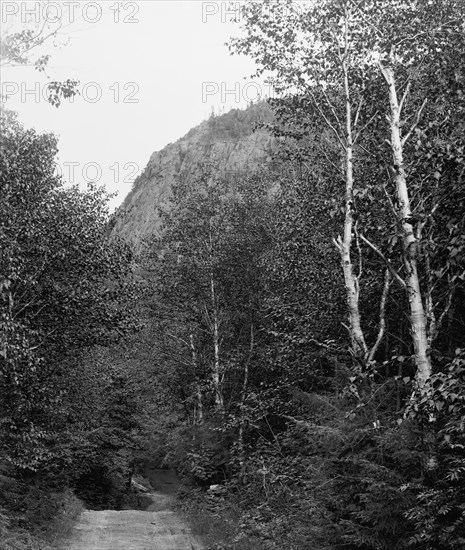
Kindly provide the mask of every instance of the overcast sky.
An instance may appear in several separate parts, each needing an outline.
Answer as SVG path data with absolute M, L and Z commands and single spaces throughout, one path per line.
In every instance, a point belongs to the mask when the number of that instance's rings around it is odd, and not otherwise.
M 96 178 L 111 191 L 119 191 L 118 198 L 112 201 L 113 206 L 119 204 L 128 192 L 135 177 L 145 166 L 151 154 L 179 138 L 208 117 L 214 107 L 216 113 L 239 106 L 244 107 L 248 100 L 268 94 L 265 86 L 253 83 L 249 77 L 254 71 L 253 62 L 247 58 L 230 55 L 225 43 L 229 37 L 239 33 L 237 24 L 231 23 L 230 7 L 237 8 L 238 2 L 217 2 L 164 0 L 77 2 L 23 2 L 2 0 L 2 33 L 15 28 L 23 21 L 45 17 L 52 21 L 60 15 L 64 26 L 62 38 L 70 40 L 67 46 L 46 49 L 52 55 L 47 73 L 52 80 L 77 79 L 83 93 L 70 104 L 65 102 L 58 110 L 46 102 L 41 93 L 47 80 L 31 68 L 2 68 L 2 91 L 10 94 L 5 106 L 19 112 L 22 122 L 41 131 L 52 131 L 59 136 L 59 164 L 66 180 L 77 183 Z

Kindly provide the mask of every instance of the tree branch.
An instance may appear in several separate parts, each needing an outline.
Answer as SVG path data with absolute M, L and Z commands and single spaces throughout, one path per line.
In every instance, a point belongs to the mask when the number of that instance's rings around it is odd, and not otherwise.
M 386 319 L 385 315 L 387 299 L 389 291 L 391 281 L 390 272 L 388 267 L 385 272 L 384 283 L 383 290 L 380 303 L 380 316 L 379 329 L 376 341 L 369 353 L 368 359 L 368 363 L 372 362 L 377 351 L 381 343 L 385 333 L 386 325 Z
M 405 91 L 399 105 L 399 115 L 402 111 L 403 107 L 405 101 L 410 90 L 411 85 L 411 81 L 410 80 L 407 84 Z
M 417 116 L 415 121 L 414 123 L 407 134 L 402 139 L 402 147 L 406 143 L 409 138 L 418 125 L 421 117 L 422 112 L 427 102 L 427 98 L 425 98 L 418 112 L 417 111 Z
M 321 90 L 326 101 L 331 110 L 340 129 L 343 133 L 343 127 L 341 122 L 334 107 L 329 98 L 326 92 L 322 86 Z
M 361 133 L 371 124 L 378 114 L 378 111 L 375 112 L 375 113 L 369 120 L 356 134 L 353 141 L 354 145 L 356 143 Z
M 192 345 L 185 340 L 172 334 L 165 332 L 166 335 L 181 342 L 187 346 L 188 347 L 190 347 Z
M 360 244 L 360 240 L 358 231 L 357 226 L 357 222 L 355 222 L 354 225 L 354 230 L 356 245 L 359 257 L 359 269 L 357 277 L 356 276 L 357 281 L 359 281 L 361 277 L 363 269 L 362 252 Z
M 383 189 L 391 208 L 393 213 L 394 213 L 395 217 L 397 217 L 397 211 L 391 197 L 388 192 L 386 188 L 386 185 L 383 185 Z M 389 174 L 389 171 L 388 172 Z
M 445 317 L 447 315 L 451 308 L 455 292 L 455 288 L 452 288 L 449 292 L 447 297 L 447 301 L 445 307 L 440 316 L 435 327 L 436 331 L 432 338 L 433 342 L 437 335 Z
M 28 347 L 28 351 L 32 351 L 35 350 L 45 343 L 45 342 L 49 336 L 56 332 L 57 329 L 53 329 L 53 330 L 46 334 L 40 343 L 36 345 L 29 348 Z
M 357 126 L 363 102 L 363 96 L 362 96 L 358 105 L 355 117 L 353 124 L 353 127 L 356 128 L 356 126 Z M 354 140 L 355 142 L 355 139 Z
M 342 147 L 345 152 L 346 150 L 346 146 L 343 141 L 338 131 L 330 121 L 321 109 L 313 93 L 310 88 L 309 88 L 308 92 L 312 98 L 313 101 L 318 112 L 325 122 L 329 128 L 333 131 Z
M 400 283 L 403 288 L 408 288 L 405 282 L 400 276 L 391 264 L 388 258 L 372 243 L 368 239 L 362 235 L 360 235 L 361 240 L 362 240 L 380 257 L 395 279 Z

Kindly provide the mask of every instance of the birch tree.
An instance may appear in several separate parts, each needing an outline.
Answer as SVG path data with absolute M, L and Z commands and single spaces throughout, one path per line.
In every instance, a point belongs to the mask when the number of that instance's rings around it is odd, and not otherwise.
M 254 333 L 251 327 L 257 324 L 259 289 L 257 264 L 267 238 L 260 229 L 261 212 L 266 209 L 264 198 L 263 183 L 257 182 L 257 187 L 250 192 L 240 191 L 241 182 L 235 181 L 235 191 L 231 191 L 225 182 L 215 180 L 208 173 L 193 182 L 180 182 L 174 191 L 173 202 L 164 214 L 164 227 L 157 258 L 148 258 L 149 262 L 159 265 L 154 269 L 158 287 L 159 316 L 167 316 L 162 325 L 172 343 L 181 342 L 183 353 L 179 366 L 189 378 L 196 421 L 200 425 L 210 412 L 219 413 L 224 420 L 235 406 L 243 407 L 246 399 L 251 340 Z
M 312 113 L 307 113 L 309 118 L 320 119 L 338 145 L 341 157 L 341 178 L 344 182 L 343 197 L 344 219 L 342 233 L 334 241 L 340 256 L 346 295 L 348 325 L 343 324 L 348 330 L 353 354 L 360 364 L 365 365 L 372 360 L 383 337 L 383 306 L 390 285 L 384 285 L 381 300 L 381 314 L 380 333 L 371 346 L 367 345 L 360 308 L 360 281 L 362 274 L 362 260 L 355 209 L 354 191 L 362 186 L 362 179 L 357 172 L 357 142 L 361 134 L 373 121 L 375 116 L 366 100 L 365 75 L 361 69 L 361 54 L 357 47 L 358 30 L 360 26 L 360 17 L 349 0 L 332 0 L 311 5 L 294 3 L 290 1 L 266 3 L 267 9 L 261 4 L 249 2 L 244 8 L 246 38 L 233 39 L 230 47 L 237 52 L 252 55 L 260 65 L 256 75 L 271 74 L 277 93 L 289 97 L 293 95 L 309 97 Z M 327 156 L 324 146 L 320 154 Z
M 429 253 L 421 234 L 431 229 L 439 203 L 434 201 L 425 186 L 411 178 L 412 141 L 421 133 L 422 120 L 428 110 L 428 94 L 434 89 L 431 82 L 425 83 L 425 68 L 433 66 L 442 73 L 447 70 L 445 61 L 435 63 L 452 39 L 460 51 L 464 25 L 455 2 L 445 1 L 433 3 L 423 0 L 407 4 L 401 1 L 390 3 L 389 9 L 378 1 L 322 0 L 316 3 L 295 5 L 290 2 L 265 3 L 268 8 L 250 2 L 244 7 L 245 37 L 233 40 L 231 46 L 235 51 L 253 56 L 259 65 L 257 75 L 272 74 L 277 90 L 285 97 L 310 97 L 311 111 L 307 120 L 295 119 L 293 124 L 312 132 L 312 120 L 319 118 L 340 148 L 344 191 L 344 222 L 342 235 L 334 239 L 340 254 L 344 277 L 352 352 L 361 364 L 372 363 L 385 333 L 385 309 L 391 281 L 395 281 L 405 290 L 409 305 L 409 319 L 418 383 L 422 387 L 432 373 L 431 344 L 438 335 L 438 327 L 452 307 L 452 291 L 439 301 L 432 297 L 437 281 L 445 275 L 431 269 Z M 364 257 L 371 249 L 384 264 L 384 283 L 380 288 L 380 318 L 377 337 L 368 345 L 360 305 L 360 286 Z M 356 210 L 356 197 L 367 191 L 367 183 L 361 162 L 364 150 L 372 157 L 371 163 L 385 163 L 388 169 L 377 185 L 387 194 L 380 205 L 383 212 L 391 212 L 388 224 L 383 220 L 362 226 Z M 400 262 L 392 261 L 398 250 L 397 242 L 401 243 Z M 327 146 L 321 153 L 331 165 Z M 425 164 L 431 152 L 415 162 Z M 378 243 L 374 243 L 371 233 L 378 232 Z M 389 125 L 383 128 L 383 116 Z
M 224 318 L 218 279 L 219 238 L 222 227 L 221 201 L 219 189 L 208 190 L 208 179 L 206 175 L 198 184 L 198 188 L 180 184 L 175 193 L 172 207 L 163 213 L 165 226 L 160 248 L 157 271 L 158 283 L 160 290 L 159 298 L 165 308 L 169 309 L 171 318 L 179 318 L 181 322 L 174 322 L 168 328 L 177 340 L 184 342 L 186 354 L 190 354 L 189 362 L 193 370 L 197 416 L 203 420 L 202 385 L 201 379 L 205 371 L 209 370 L 208 383 L 212 392 L 216 410 L 222 414 L 224 407 L 222 387 L 224 375 L 222 356 L 222 335 Z
M 464 29 L 456 4 L 447 0 L 433 3 L 422 0 L 413 3 L 394 2 L 391 10 L 385 10 L 375 3 L 368 2 L 357 4 L 360 20 L 365 24 L 371 50 L 366 51 L 366 62 L 370 64 L 370 56 L 383 78 L 388 130 L 387 142 L 391 155 L 391 170 L 394 186 L 391 204 L 402 245 L 401 255 L 403 267 L 403 276 L 395 276 L 407 293 L 409 305 L 410 330 L 414 349 L 418 385 L 422 388 L 432 375 L 431 346 L 437 335 L 437 326 L 432 297 L 432 277 L 429 253 L 422 245 L 422 233 L 425 227 L 431 224 L 439 203 L 430 201 L 429 212 L 427 198 L 428 190 L 414 182 L 408 168 L 413 163 L 405 157 L 413 155 L 409 142 L 418 136 L 429 101 L 435 101 L 438 91 L 431 87 L 431 82 L 426 82 L 424 65 L 434 66 L 443 72 L 446 64 L 437 65 L 435 61 L 447 47 L 451 35 L 462 36 L 462 40 L 454 40 L 459 48 L 463 49 Z M 439 317 L 441 323 L 451 304 L 452 292 Z M 422 286 L 421 271 L 426 274 L 426 281 Z

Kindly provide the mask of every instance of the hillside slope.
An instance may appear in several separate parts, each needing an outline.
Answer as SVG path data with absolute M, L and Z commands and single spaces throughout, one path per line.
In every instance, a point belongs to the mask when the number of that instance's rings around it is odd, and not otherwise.
M 160 151 L 153 153 L 144 171 L 135 181 L 132 189 L 116 213 L 113 232 L 129 241 L 139 251 L 144 237 L 159 232 L 161 223 L 157 209 L 169 199 L 173 183 L 179 178 L 187 178 L 191 180 L 198 176 L 205 164 L 212 165 L 220 177 L 231 178 L 236 174 L 253 171 L 258 165 L 271 161 L 271 154 L 276 148 L 275 139 L 262 129 L 253 131 L 256 122 L 269 122 L 272 116 L 266 104 L 262 103 L 241 110 L 235 109 L 221 116 L 214 116 L 188 132 L 185 136 Z

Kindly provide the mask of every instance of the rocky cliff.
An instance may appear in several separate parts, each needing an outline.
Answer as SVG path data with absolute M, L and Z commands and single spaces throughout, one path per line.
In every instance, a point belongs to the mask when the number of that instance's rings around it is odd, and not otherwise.
M 234 179 L 234 175 L 255 170 L 258 166 L 271 161 L 271 156 L 276 147 L 275 140 L 264 129 L 254 130 L 257 122 L 269 122 L 272 116 L 266 104 L 262 103 L 251 106 L 244 110 L 233 110 L 221 116 L 214 116 L 188 132 L 185 136 L 160 151 L 153 153 L 144 171 L 135 181 L 132 189 L 116 213 L 113 232 L 129 241 L 136 250 L 140 248 L 143 238 L 159 232 L 161 223 L 157 208 L 169 199 L 173 183 L 179 178 L 195 179 L 201 172 L 203 164 L 212 165 L 219 176 Z

